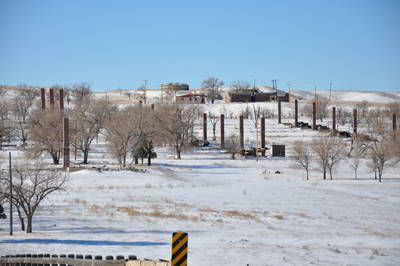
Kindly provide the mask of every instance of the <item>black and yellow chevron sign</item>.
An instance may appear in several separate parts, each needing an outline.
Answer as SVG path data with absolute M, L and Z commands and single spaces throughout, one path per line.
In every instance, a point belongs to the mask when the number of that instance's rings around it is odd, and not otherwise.
M 175 232 L 174 234 L 173 232 L 172 243 L 172 257 L 171 262 L 172 260 L 172 266 L 187 266 L 188 254 L 188 233 L 180 232 Z

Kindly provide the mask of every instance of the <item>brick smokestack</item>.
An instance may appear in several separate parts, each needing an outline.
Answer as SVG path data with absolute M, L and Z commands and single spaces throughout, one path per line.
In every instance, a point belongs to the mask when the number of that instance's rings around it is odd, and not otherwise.
M 278 123 L 281 124 L 281 100 L 282 99 L 278 98 Z
M 65 117 L 64 120 L 63 126 L 64 132 L 64 149 L 63 166 L 64 170 L 68 170 L 70 166 L 70 157 L 69 138 L 69 119 Z
M 295 99 L 295 126 L 298 126 L 298 101 L 299 100 Z
M 336 131 L 336 107 L 332 107 L 332 132 L 335 133 Z
M 221 149 L 224 149 L 224 114 L 221 114 L 220 117 L 220 126 L 221 142 Z
M 61 89 L 59 91 L 59 97 L 60 111 L 63 112 L 64 110 L 64 91 L 65 90 Z
M 313 102 L 312 105 L 312 129 L 315 130 L 316 130 L 316 102 Z
M 243 115 L 240 115 L 240 145 L 241 149 L 244 149 L 244 130 L 243 119 Z
M 54 107 L 54 89 L 52 88 L 50 88 L 50 107 L 53 111 Z
M 262 117 L 261 120 L 261 148 L 263 149 L 262 154 L 262 156 L 265 156 L 265 117 Z
M 207 140 L 207 113 L 203 113 L 203 139 L 206 140 Z
M 46 107 L 45 93 L 45 89 L 43 88 L 41 88 L 41 97 L 42 111 L 44 111 Z

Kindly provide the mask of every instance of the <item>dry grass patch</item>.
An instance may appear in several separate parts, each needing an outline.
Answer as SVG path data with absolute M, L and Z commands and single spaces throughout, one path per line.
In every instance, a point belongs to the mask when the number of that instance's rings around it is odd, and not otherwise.
M 116 210 L 120 212 L 127 213 L 128 216 L 136 216 L 140 215 L 140 212 L 135 210 L 137 208 L 133 207 L 116 207 Z
M 242 211 L 233 210 L 229 210 L 227 211 L 223 211 L 223 213 L 225 216 L 238 218 L 243 219 L 247 219 L 258 220 L 255 214 L 251 213 L 242 212 Z
M 74 199 L 73 201 L 72 199 L 72 204 L 76 205 L 79 204 L 86 206 L 88 205 L 88 202 L 85 200 L 78 199 Z
M 286 218 L 282 215 L 273 215 L 272 217 L 279 220 L 283 220 Z
M 105 211 L 115 210 L 121 212 L 121 213 L 125 213 L 130 217 L 136 216 L 139 217 L 149 217 L 165 219 L 171 219 L 188 220 L 196 222 L 199 221 L 205 221 L 199 217 L 195 216 L 186 215 L 178 213 L 162 213 L 161 211 L 157 210 L 151 212 L 147 212 L 141 211 L 136 207 L 117 206 L 111 205 L 107 205 L 103 207 L 101 207 L 95 204 L 94 204 L 90 207 L 89 211 L 92 213 L 96 213 L 97 214 L 102 213 L 106 213 Z

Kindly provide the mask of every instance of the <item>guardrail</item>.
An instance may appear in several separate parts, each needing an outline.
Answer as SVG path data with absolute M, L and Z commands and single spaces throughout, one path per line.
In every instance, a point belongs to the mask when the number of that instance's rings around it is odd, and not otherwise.
M 113 256 L 104 256 L 106 257 L 101 256 L 66 254 L 57 255 L 53 254 L 19 254 L 15 255 L 0 256 L 0 266 L 70 266 L 171 266 L 170 261 L 161 260 L 157 261 L 147 260 L 138 260 L 136 256 L 132 255 L 127 257 L 123 256 Z

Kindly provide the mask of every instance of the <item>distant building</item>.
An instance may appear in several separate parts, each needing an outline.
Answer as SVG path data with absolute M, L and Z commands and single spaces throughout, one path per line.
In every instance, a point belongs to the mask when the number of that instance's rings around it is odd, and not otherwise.
M 206 95 L 197 93 L 189 92 L 187 93 L 179 93 L 179 94 L 175 96 L 175 99 L 176 103 L 191 104 L 204 104 L 207 97 Z
M 231 91 L 227 93 L 226 92 L 224 99 L 226 103 L 239 102 L 269 102 L 278 101 L 278 99 L 282 102 L 289 102 L 289 94 L 283 91 L 279 90 L 272 90 L 268 87 L 269 91 L 264 91 L 257 89 L 253 89 L 245 91 Z
M 160 89 L 165 91 L 166 90 L 174 91 L 189 90 L 189 85 L 185 83 L 163 83 L 160 85 Z
M 189 85 L 185 83 L 163 83 L 160 85 L 161 93 L 161 98 L 163 102 L 165 100 L 170 102 L 175 100 L 175 96 L 176 96 L 178 92 L 183 91 L 188 91 L 189 89 Z

